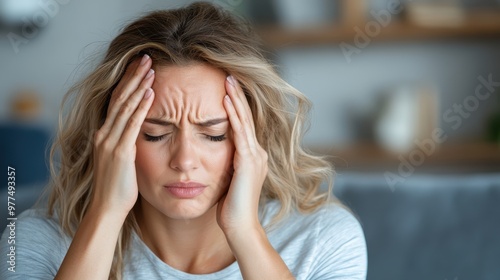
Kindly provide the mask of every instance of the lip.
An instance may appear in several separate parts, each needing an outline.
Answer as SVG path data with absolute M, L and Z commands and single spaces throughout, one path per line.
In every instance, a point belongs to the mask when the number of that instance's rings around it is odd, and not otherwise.
M 169 193 L 178 198 L 184 199 L 188 199 L 193 198 L 201 194 L 205 189 L 206 187 L 207 186 L 196 182 L 177 182 L 175 183 L 169 184 L 165 186 L 165 189 L 170 192 Z

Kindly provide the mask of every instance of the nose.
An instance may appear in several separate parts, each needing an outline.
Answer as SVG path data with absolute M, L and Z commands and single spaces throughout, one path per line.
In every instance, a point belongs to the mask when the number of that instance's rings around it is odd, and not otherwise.
M 176 135 L 170 150 L 171 156 L 169 165 L 171 168 L 180 172 L 188 172 L 194 170 L 198 168 L 200 163 L 198 153 L 196 149 L 195 141 L 193 137 L 184 132 L 185 133 L 179 133 Z

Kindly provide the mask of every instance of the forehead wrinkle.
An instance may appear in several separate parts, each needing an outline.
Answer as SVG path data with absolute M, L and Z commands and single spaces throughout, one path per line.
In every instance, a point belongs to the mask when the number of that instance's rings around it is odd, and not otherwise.
M 216 118 L 227 118 L 226 112 L 223 106 L 223 98 L 225 94 L 225 80 L 226 74 L 217 69 L 208 69 L 206 64 L 196 64 L 185 67 L 172 66 L 164 67 L 159 67 L 156 76 L 154 84 L 155 88 L 155 98 L 154 107 L 149 118 L 160 118 L 167 121 L 178 123 L 185 119 L 192 123 L 197 123 Z
M 187 83 L 182 85 L 182 89 L 179 89 L 180 94 L 180 98 L 185 106 L 182 108 L 186 111 L 182 113 L 186 116 L 188 121 L 194 124 L 217 118 L 223 118 L 224 116 L 225 110 L 222 105 L 222 97 L 220 103 L 219 110 L 215 110 L 213 96 L 207 96 L 206 92 L 217 92 L 221 89 L 218 90 L 214 88 L 214 84 L 209 84 L 191 83 L 191 81 L 197 77 L 193 77 L 192 79 L 188 79 Z M 217 87 L 220 84 L 225 85 L 222 83 L 216 83 Z M 213 111 L 220 111 L 223 113 Z
M 202 124 L 215 119 L 228 119 L 224 109 L 221 109 L 222 113 L 216 112 L 208 112 L 211 110 L 203 104 L 209 104 L 203 100 L 199 94 L 194 98 L 189 98 L 187 94 L 183 94 L 181 98 L 174 97 L 172 98 L 167 97 L 165 98 L 161 98 L 148 116 L 147 119 L 162 120 L 174 124 L 178 124 L 182 122 L 182 120 L 186 120 L 190 123 L 197 125 Z M 206 124 L 201 126 L 211 126 Z
M 188 97 L 187 93 L 184 97 L 186 99 L 186 103 L 187 105 L 186 109 L 187 119 L 188 119 L 190 123 L 195 123 L 200 121 L 203 120 L 203 116 L 204 108 L 202 108 L 205 103 L 201 102 L 200 97 L 197 93 L 194 97 L 192 92 L 189 97 Z M 187 100 L 190 96 L 191 98 L 191 102 L 188 102 Z
M 155 81 L 155 100 L 153 101 L 153 105 L 150 109 L 151 114 L 148 115 L 148 118 L 160 119 L 164 120 L 173 121 L 173 120 L 177 121 L 179 118 L 178 112 L 182 112 L 184 105 L 183 94 L 181 89 L 171 84 L 165 83 L 164 79 L 161 74 L 157 76 L 161 78 Z

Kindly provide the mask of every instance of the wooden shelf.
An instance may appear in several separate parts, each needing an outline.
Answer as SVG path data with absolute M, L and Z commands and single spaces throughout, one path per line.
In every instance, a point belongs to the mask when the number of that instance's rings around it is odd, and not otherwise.
M 387 171 L 392 170 L 396 170 L 403 161 L 407 161 L 417 169 L 423 171 L 453 171 L 460 172 L 465 171 L 500 172 L 500 144 L 490 143 L 448 144 L 443 144 L 436 147 L 435 151 L 427 155 L 421 151 L 420 153 L 425 155 L 421 164 L 412 164 L 411 156 L 411 152 L 418 150 L 418 148 L 413 149 L 409 154 L 394 154 L 387 151 L 372 143 L 363 143 L 340 149 L 321 147 L 312 147 L 309 149 L 318 154 L 327 155 L 337 170 L 368 170 L 379 171 L 382 169 Z M 413 163 L 422 160 L 415 156 Z
M 373 41 L 392 41 L 451 39 L 478 38 L 500 38 L 500 11 L 486 12 L 483 11 L 479 12 L 469 12 L 462 25 L 453 27 L 437 26 L 433 27 L 416 25 L 406 21 L 394 21 L 385 27 L 381 27 L 379 34 L 369 38 Z M 257 32 L 268 46 L 274 48 L 280 48 L 294 46 L 306 46 L 326 44 L 337 44 L 343 42 L 352 44 L 356 35 L 355 26 L 361 27 L 362 31 L 367 23 L 360 23 L 353 26 L 334 24 L 302 29 L 288 29 L 277 25 L 257 27 Z

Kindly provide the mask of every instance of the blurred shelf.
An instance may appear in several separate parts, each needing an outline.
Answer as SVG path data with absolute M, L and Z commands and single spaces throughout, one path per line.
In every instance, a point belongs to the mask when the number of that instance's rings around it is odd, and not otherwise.
M 480 12 L 468 12 L 464 20 L 463 24 L 456 26 L 424 26 L 413 24 L 408 21 L 399 21 L 393 20 L 390 24 L 385 27 L 381 26 L 379 34 L 369 38 L 373 41 L 390 41 L 423 40 L 458 39 L 473 38 L 500 38 L 500 11 Z M 335 24 L 299 29 L 290 29 L 278 25 L 262 26 L 256 28 L 257 32 L 268 46 L 274 48 L 280 48 L 294 46 L 309 46 L 327 44 L 335 44 L 343 42 L 352 44 L 356 35 L 355 26 L 360 27 L 363 31 L 367 22 L 348 26 L 347 25 Z
M 318 154 L 326 155 L 333 164 L 337 170 L 362 171 L 386 171 L 397 170 L 401 163 L 406 162 L 417 170 L 422 171 L 439 172 L 443 171 L 460 172 L 500 172 L 500 144 L 490 143 L 444 144 L 437 146 L 435 150 L 427 155 L 422 150 L 417 147 L 413 149 L 407 154 L 396 154 L 388 152 L 377 145 L 373 143 L 361 143 L 348 147 L 339 149 L 323 147 L 309 147 L 312 151 Z M 417 153 L 425 156 L 421 159 Z

